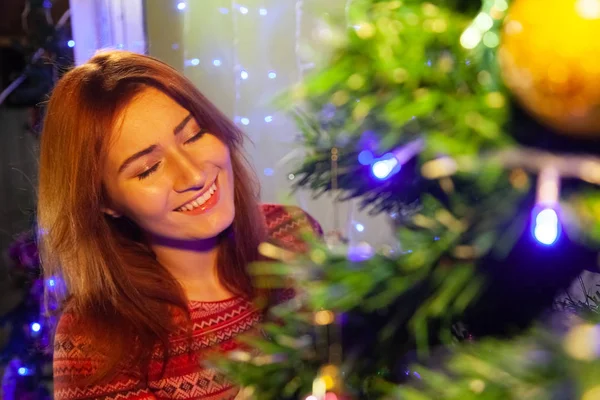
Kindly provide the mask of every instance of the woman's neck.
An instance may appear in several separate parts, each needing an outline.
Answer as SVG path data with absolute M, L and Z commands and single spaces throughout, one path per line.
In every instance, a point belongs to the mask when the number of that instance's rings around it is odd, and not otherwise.
M 150 246 L 155 254 L 157 259 L 175 278 L 181 284 L 188 299 L 196 301 L 218 301 L 232 297 L 232 293 L 227 290 L 221 283 L 219 279 L 217 265 L 217 258 L 219 247 L 219 242 L 218 238 L 196 241 L 185 241 L 152 237 L 150 241 Z

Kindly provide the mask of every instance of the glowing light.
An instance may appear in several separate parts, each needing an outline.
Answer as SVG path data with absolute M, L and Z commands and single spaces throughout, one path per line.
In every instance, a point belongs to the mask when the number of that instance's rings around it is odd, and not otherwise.
M 19 367 L 17 371 L 19 375 L 24 376 L 28 375 L 29 373 L 29 372 L 28 368 L 23 367 Z
M 466 49 L 472 49 L 476 47 L 480 42 L 482 38 L 482 34 L 480 30 L 475 27 L 471 26 L 464 31 L 460 38 L 460 42 L 462 46 Z
M 220 13 L 223 14 L 227 14 L 229 13 L 229 9 L 228 9 L 224 7 L 223 7 L 219 9 Z
M 364 150 L 359 153 L 358 158 L 359 163 L 363 165 L 368 165 L 372 163 L 374 157 L 371 151 L 367 150 Z
M 268 74 L 269 79 L 275 79 L 277 76 L 276 72 L 272 71 L 271 70 Z
M 53 287 L 55 286 L 55 280 L 51 278 L 51 279 L 48 280 L 48 286 Z
M 506 11 L 508 8 L 508 4 L 506 0 L 497 0 L 495 3 L 495 7 L 500 11 Z
M 487 31 L 493 27 L 494 22 L 490 15 L 484 12 L 481 12 L 475 19 L 475 24 L 479 29 L 483 31 Z
M 328 325 L 334 322 L 335 318 L 335 314 L 331 311 L 326 310 L 322 310 L 315 313 L 314 318 L 314 320 L 317 325 Z
M 221 60 L 217 59 L 216 59 L 214 60 L 213 61 L 213 65 L 218 67 L 219 66 L 223 65 L 222 64 Z
M 271 168 L 265 168 L 264 171 L 264 175 L 268 176 L 272 176 L 274 174 L 274 170 Z
M 555 210 L 550 208 L 545 208 L 535 215 L 535 222 L 533 234 L 536 240 L 542 244 L 547 245 L 551 245 L 555 243 L 558 238 L 560 226 L 558 216 Z
M 67 43 L 68 47 L 73 48 L 75 45 L 75 41 L 73 40 L 69 40 Z
M 268 12 L 267 13 L 267 9 L 263 8 L 260 8 L 259 10 L 259 14 L 262 16 L 266 16 Z
M 596 19 L 600 18 L 600 0 L 578 0 L 576 6 L 577 11 L 583 19 Z
M 241 120 L 240 120 L 243 125 L 249 125 L 250 121 L 249 119 L 244 117 L 245 118 L 241 118 Z
M 41 325 L 39 323 L 35 322 L 33 323 L 32 323 L 30 327 L 33 332 L 39 332 L 41 329 Z
M 265 122 L 269 123 L 273 121 L 273 117 L 271 116 L 267 116 L 264 118 Z
M 200 61 L 198 58 L 195 58 L 190 61 L 191 65 L 195 66 L 199 65 Z
M 400 166 L 397 160 L 392 153 L 388 153 L 381 158 L 374 162 L 371 167 L 372 172 L 375 177 L 381 180 L 385 180 L 400 170 Z
M 289 174 L 288 177 L 289 180 L 293 180 L 295 179 L 295 175 L 293 174 Z
M 249 11 L 247 7 L 241 6 L 240 5 L 239 10 L 242 14 L 247 14 Z
M 321 377 L 317 378 L 313 381 L 313 387 L 312 391 L 314 395 L 320 398 L 324 397 L 326 390 L 326 386 L 325 382 Z
M 483 39 L 483 43 L 486 47 L 491 48 L 497 47 L 499 45 L 500 41 L 499 37 L 495 32 L 489 31 L 484 34 Z
M 243 70 L 242 70 L 240 74 L 241 78 L 244 80 L 248 79 L 249 75 L 247 71 Z
M 359 232 L 363 232 L 365 228 L 363 227 L 365 226 L 360 223 L 357 223 L 356 226 L 356 230 Z
M 185 9 L 186 7 L 186 3 L 184 2 L 179 2 L 177 5 L 177 9 L 181 11 Z

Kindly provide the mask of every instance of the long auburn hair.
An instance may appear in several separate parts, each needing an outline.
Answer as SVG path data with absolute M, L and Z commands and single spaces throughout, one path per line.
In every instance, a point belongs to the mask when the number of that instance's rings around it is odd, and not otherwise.
M 54 287 L 47 289 L 47 299 L 59 305 L 59 310 L 68 313 L 82 323 L 75 324 L 94 341 L 95 347 L 105 354 L 107 361 L 94 378 L 99 380 L 109 376 L 125 358 L 137 359 L 142 366 L 149 363 L 151 349 L 158 343 L 168 350 L 168 336 L 176 327 L 174 311 L 182 311 L 187 316 L 187 301 L 181 286 L 169 272 L 156 260 L 148 245 L 142 241 L 139 228 L 126 218 L 114 219 L 106 216 L 100 209 L 107 199 L 101 179 L 101 173 L 112 131 L 120 111 L 139 93 L 150 86 L 160 90 L 189 111 L 198 122 L 225 143 L 230 150 L 234 179 L 235 218 L 232 225 L 221 235 L 217 260 L 218 275 L 223 285 L 232 292 L 252 299 L 255 293 L 245 266 L 259 258 L 258 246 L 266 237 L 263 217 L 258 204 L 259 192 L 257 179 L 243 156 L 243 133 L 207 99 L 200 92 L 190 81 L 168 65 L 154 58 L 124 51 L 106 51 L 96 55 L 86 63 L 67 72 L 57 84 L 49 100 L 41 140 L 39 170 L 38 216 L 40 253 L 45 276 L 56 278 Z

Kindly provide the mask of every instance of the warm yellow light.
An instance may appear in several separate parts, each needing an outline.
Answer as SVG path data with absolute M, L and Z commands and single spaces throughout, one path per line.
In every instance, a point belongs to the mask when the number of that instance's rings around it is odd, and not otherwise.
M 317 325 L 328 325 L 334 322 L 335 318 L 335 314 L 333 312 L 326 310 L 321 310 L 323 311 L 319 311 L 314 314 L 314 320 Z
M 472 380 L 469 384 L 470 389 L 474 392 L 478 394 L 482 393 L 485 389 L 486 384 L 485 383 L 485 382 L 480 379 L 474 379 L 476 380 Z
M 594 360 L 597 356 L 596 351 L 598 339 L 599 331 L 598 327 L 590 324 L 584 324 L 573 327 L 565 337 L 563 344 L 566 352 L 572 357 L 578 360 L 585 361 L 589 361 Z
M 591 388 L 584 392 L 584 393 L 581 398 L 581 400 L 600 400 L 600 385 Z

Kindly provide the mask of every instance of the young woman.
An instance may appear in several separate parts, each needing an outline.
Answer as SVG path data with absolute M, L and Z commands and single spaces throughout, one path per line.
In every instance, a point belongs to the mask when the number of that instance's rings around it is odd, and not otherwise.
M 122 51 L 99 53 L 87 63 L 71 70 L 58 83 L 49 102 L 41 142 L 38 213 L 42 262 L 46 276 L 63 278 L 48 293 L 58 301 L 61 312 L 54 343 L 54 383 L 56 399 L 233 399 L 239 391 L 225 377 L 201 363 L 208 355 L 228 352 L 240 347 L 236 335 L 257 333 L 263 311 L 255 305 L 258 298 L 276 301 L 276 294 L 255 290 L 245 267 L 260 258 L 257 245 L 267 240 L 296 252 L 306 249 L 299 236 L 302 229 L 321 232 L 317 223 L 300 210 L 273 205 L 259 205 L 257 182 L 242 158 L 243 134 L 183 76 L 157 59 Z

